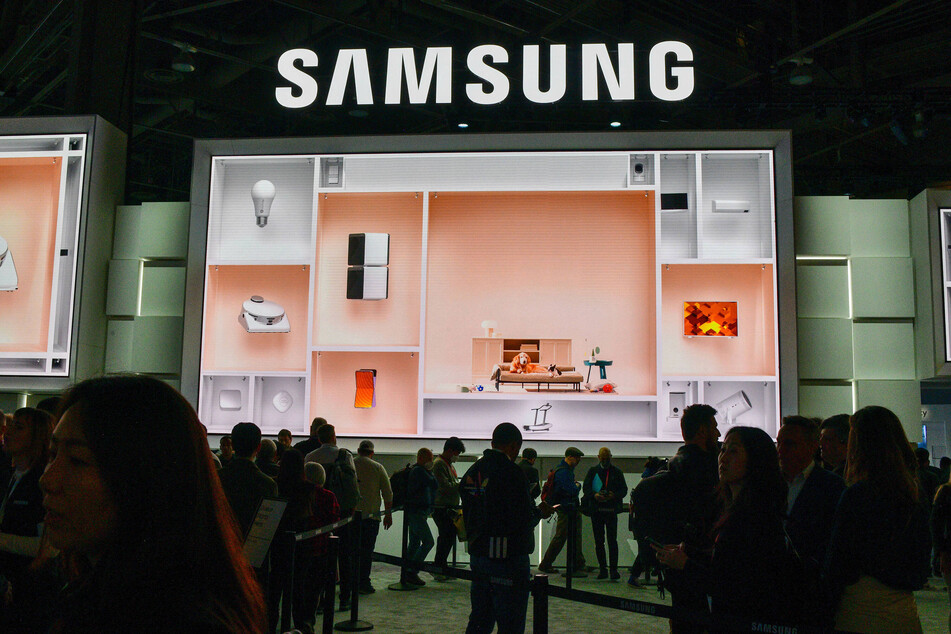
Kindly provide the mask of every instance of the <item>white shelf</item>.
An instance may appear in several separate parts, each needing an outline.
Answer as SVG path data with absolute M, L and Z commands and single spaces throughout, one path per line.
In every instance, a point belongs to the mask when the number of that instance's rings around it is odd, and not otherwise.
M 418 353 L 420 350 L 420 346 L 357 346 L 333 345 L 325 346 L 311 346 L 311 352 L 372 352 L 391 353 L 414 352 Z
M 652 396 L 627 395 L 616 393 L 564 392 L 553 390 L 549 392 L 545 390 L 538 391 L 510 392 L 496 392 L 493 386 L 487 386 L 482 392 L 454 393 L 424 393 L 421 397 L 425 400 L 517 400 L 553 400 L 635 402 L 655 402 L 659 399 L 656 395 Z

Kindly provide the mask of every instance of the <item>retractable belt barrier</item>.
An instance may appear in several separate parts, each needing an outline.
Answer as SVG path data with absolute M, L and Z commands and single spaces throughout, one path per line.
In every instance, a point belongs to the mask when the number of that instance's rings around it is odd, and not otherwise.
M 538 574 L 531 578 L 517 579 L 482 574 L 469 570 L 420 562 L 409 561 L 406 557 L 373 552 L 372 560 L 407 569 L 426 572 L 469 581 L 480 579 L 491 584 L 511 588 L 521 587 L 530 591 L 534 601 L 533 618 L 533 634 L 548 634 L 548 598 L 551 597 L 653 617 L 677 620 L 721 631 L 779 634 L 822 634 L 830 630 L 814 626 L 762 621 L 724 616 L 715 617 L 707 612 L 674 607 L 664 604 L 603 594 L 550 584 L 548 575 Z M 351 630 L 346 625 L 357 624 L 358 593 L 354 592 L 351 619 L 333 626 L 333 583 L 327 592 L 322 632 L 328 633 L 334 630 Z M 295 541 L 300 542 L 331 532 L 353 522 L 357 516 L 352 516 L 326 526 L 294 534 Z M 376 519 L 404 509 L 396 508 L 367 515 L 365 519 Z M 353 549 L 359 558 L 358 543 Z M 330 550 L 336 551 L 336 542 Z

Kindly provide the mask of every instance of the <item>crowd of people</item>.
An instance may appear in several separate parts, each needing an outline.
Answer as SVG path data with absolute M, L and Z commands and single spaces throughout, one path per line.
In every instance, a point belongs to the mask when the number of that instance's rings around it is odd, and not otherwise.
M 0 505 L 0 630 L 7 632 L 180 631 L 275 632 L 281 605 L 290 606 L 295 629 L 311 633 L 322 610 L 348 609 L 356 593 L 372 594 L 370 559 L 380 530 L 392 527 L 394 506 L 402 505 L 408 537 L 401 583 L 422 586 L 417 567 L 435 546 L 435 565 L 447 571 L 449 552 L 464 533 L 471 566 L 469 633 L 524 632 L 537 523 L 555 514 L 558 522 L 537 570 L 552 575 L 556 558 L 567 543 L 570 576 L 596 571 L 598 579 L 618 581 L 618 518 L 626 514 L 639 547 L 628 584 L 639 587 L 641 575 L 656 575 L 677 609 L 672 632 L 727 631 L 739 621 L 788 622 L 859 632 L 921 632 L 914 596 L 934 571 L 951 583 L 951 459 L 933 469 L 926 453 L 910 444 L 898 418 L 888 409 L 873 406 L 820 421 L 800 416 L 785 416 L 775 442 L 760 428 L 731 427 L 721 439 L 714 408 L 700 403 L 686 408 L 680 421 L 684 444 L 669 461 L 652 458 L 633 488 L 605 446 L 580 482 L 574 471 L 585 454 L 568 446 L 560 463 L 542 478 L 535 449 L 523 448 L 520 430 L 508 422 L 494 428 L 490 447 L 460 476 L 454 465 L 467 448 L 459 438 L 447 439 L 440 454 L 421 448 L 414 464 L 392 475 L 375 458 L 373 441 L 362 440 L 355 455 L 338 445 L 334 427 L 321 418 L 313 420 L 309 437 L 295 444 L 288 429 L 270 441 L 253 422 L 238 423 L 211 453 L 204 428 L 186 399 L 164 383 L 144 376 L 113 376 L 82 381 L 58 398 L 4 416 L 2 474 L 8 484 Z M 252 568 L 242 549 L 264 499 L 280 498 L 287 503 L 264 565 Z M 292 534 L 355 518 L 338 529 L 340 605 L 324 604 L 326 584 L 334 582 L 326 534 L 297 543 Z M 589 567 L 581 547 L 582 515 L 589 517 L 598 565 Z M 349 559 L 359 551 L 359 568 Z

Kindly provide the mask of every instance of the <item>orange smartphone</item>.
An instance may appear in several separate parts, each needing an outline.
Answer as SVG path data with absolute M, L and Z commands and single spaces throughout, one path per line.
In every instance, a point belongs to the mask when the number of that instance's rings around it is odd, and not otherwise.
M 354 407 L 359 408 L 371 408 L 376 405 L 375 398 L 375 389 L 376 369 L 360 369 L 355 372 L 356 388 Z

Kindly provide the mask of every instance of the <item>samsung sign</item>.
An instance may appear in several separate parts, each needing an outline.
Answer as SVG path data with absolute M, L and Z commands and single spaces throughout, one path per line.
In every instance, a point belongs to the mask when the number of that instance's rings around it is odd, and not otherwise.
M 342 49 L 338 51 L 329 86 L 323 95 L 316 79 L 305 70 L 317 68 L 320 60 L 316 51 L 301 48 L 285 51 L 278 60 L 278 71 L 292 86 L 278 86 L 275 91 L 276 102 L 287 108 L 305 108 L 320 100 L 327 106 L 340 106 L 352 77 L 357 104 L 369 105 L 376 103 L 370 78 L 370 66 L 366 49 Z M 453 49 L 449 47 L 431 47 L 424 50 L 421 68 L 417 62 L 416 50 L 412 48 L 388 48 L 383 104 L 402 105 L 405 93 L 408 104 L 453 103 Z M 616 67 L 606 44 L 581 44 L 581 98 L 585 101 L 597 101 L 603 99 L 599 92 L 599 75 L 603 77 L 609 98 L 614 101 L 635 100 L 635 48 L 633 43 L 618 43 Z M 655 98 L 666 101 L 682 101 L 691 95 L 694 89 L 693 51 L 686 43 L 675 41 L 663 41 L 652 47 L 649 54 L 649 88 Z M 466 56 L 467 69 L 475 80 L 465 84 L 465 97 L 474 104 L 490 105 L 504 102 L 513 91 L 510 80 L 499 68 L 510 61 L 509 51 L 499 45 L 480 45 L 471 49 Z M 543 89 L 540 46 L 526 44 L 520 51 L 523 69 L 521 91 L 525 99 L 538 104 L 556 103 L 565 96 L 567 81 L 567 45 L 548 46 L 547 80 Z

